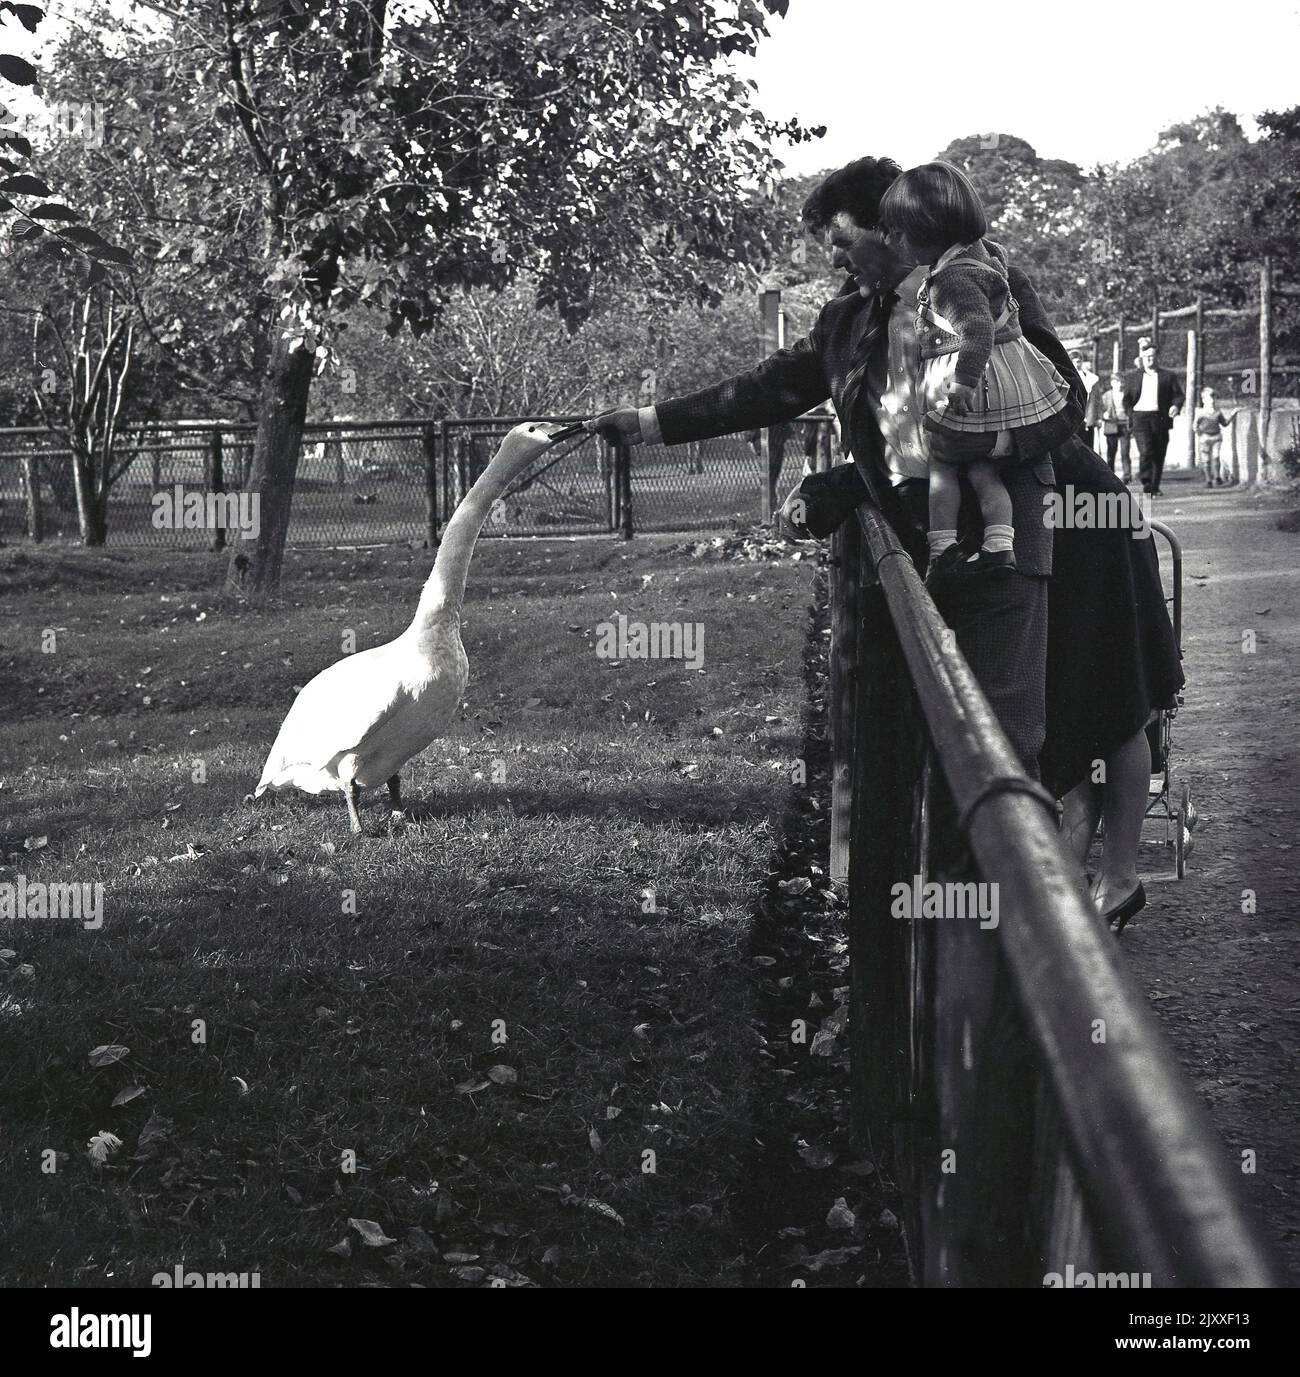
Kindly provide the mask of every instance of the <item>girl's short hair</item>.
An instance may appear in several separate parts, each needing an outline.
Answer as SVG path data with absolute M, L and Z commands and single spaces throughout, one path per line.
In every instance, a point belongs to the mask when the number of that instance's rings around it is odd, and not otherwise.
M 979 195 L 961 168 L 945 162 L 932 162 L 904 171 L 888 188 L 880 202 L 880 223 L 884 228 L 903 232 L 922 244 L 947 246 L 971 243 L 983 237 L 988 229 L 987 218 Z

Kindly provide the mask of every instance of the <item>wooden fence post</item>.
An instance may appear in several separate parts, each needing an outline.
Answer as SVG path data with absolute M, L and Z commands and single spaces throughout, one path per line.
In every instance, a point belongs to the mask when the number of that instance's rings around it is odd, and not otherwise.
M 426 547 L 432 551 L 437 545 L 439 538 L 439 503 L 438 499 L 437 432 L 431 422 L 422 432 L 422 442 L 424 466 L 426 521 Z
M 442 511 L 449 517 L 454 508 L 452 497 L 452 471 L 450 441 L 450 428 L 445 418 L 439 421 L 438 432 L 438 449 L 442 462 Z
M 900 1160 L 911 1151 L 909 1074 L 910 1012 L 900 981 L 913 925 L 891 917 L 893 885 L 910 880 L 913 864 L 914 785 L 918 777 L 917 747 L 920 741 L 911 686 L 881 586 L 875 582 L 861 586 L 856 685 L 852 700 L 855 786 L 852 792 L 849 868 L 850 1045 L 851 1127 L 854 1142 L 869 1151 L 874 1161 L 888 1155 L 895 1159 L 900 1179 L 911 1179 L 911 1163 Z
M 771 476 L 771 463 L 772 433 L 771 428 L 765 427 L 759 431 L 759 460 L 761 492 L 761 521 L 764 526 L 770 526 L 773 518 L 773 498 Z
M 223 493 L 225 489 L 223 465 L 223 438 L 221 429 L 218 425 L 211 430 L 207 455 L 207 482 L 208 490 L 213 493 Z M 209 548 L 213 551 L 220 551 L 226 547 L 226 531 L 224 522 L 219 522 L 214 525 Z
M 617 443 L 620 499 L 620 526 L 622 539 L 631 540 L 634 534 L 631 480 L 631 448 L 620 438 Z
M 1259 323 L 1260 383 L 1258 483 L 1262 485 L 1270 480 L 1269 434 L 1272 405 L 1272 257 L 1265 254 L 1260 271 L 1260 318 Z
M 1195 469 L 1197 457 L 1196 448 L 1195 411 L 1200 400 L 1196 388 L 1199 352 L 1197 331 L 1193 328 L 1187 331 L 1187 350 L 1185 380 L 1186 400 L 1184 410 L 1187 426 L 1187 440 L 1186 445 L 1187 465 Z
M 854 777 L 855 715 L 858 673 L 858 627 L 862 570 L 862 536 L 857 520 L 851 517 L 832 535 L 830 556 L 831 634 L 829 681 L 832 764 L 829 875 L 832 882 L 846 882 L 849 874 Z
M 29 454 L 22 457 L 22 472 L 24 481 L 27 529 L 29 538 L 36 544 L 44 539 L 44 515 L 40 491 L 40 475 L 39 462 L 35 456 Z

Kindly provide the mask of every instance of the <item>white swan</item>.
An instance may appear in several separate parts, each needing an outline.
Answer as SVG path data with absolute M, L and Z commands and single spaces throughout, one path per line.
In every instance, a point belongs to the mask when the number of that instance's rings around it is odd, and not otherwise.
M 272 746 L 253 797 L 290 785 L 308 793 L 342 791 L 354 835 L 362 832 L 357 806 L 360 791 L 386 781 L 394 810 L 400 810 L 400 767 L 448 730 L 468 680 L 468 660 L 461 641 L 460 614 L 467 573 L 477 537 L 494 504 L 511 481 L 551 444 L 551 431 L 536 423 L 514 427 L 448 522 L 431 572 L 423 588 L 412 624 L 392 642 L 348 656 L 317 674 L 297 695 Z

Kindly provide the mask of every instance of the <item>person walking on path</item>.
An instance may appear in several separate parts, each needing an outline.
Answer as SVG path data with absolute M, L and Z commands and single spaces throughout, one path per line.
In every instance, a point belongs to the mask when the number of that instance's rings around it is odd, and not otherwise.
M 1108 388 L 1103 393 L 1099 386 L 1094 394 L 1099 400 L 1100 419 L 1104 435 L 1106 460 L 1112 472 L 1116 471 L 1116 459 L 1118 454 L 1122 462 L 1122 478 L 1126 484 L 1132 481 L 1130 450 L 1130 429 L 1127 411 L 1124 404 L 1124 381 L 1120 373 L 1111 374 Z
M 1084 410 L 1084 419 L 1078 436 L 1096 453 L 1096 429 L 1102 422 L 1101 412 L 1103 392 L 1099 375 L 1094 372 L 1086 355 L 1076 351 L 1071 357 L 1087 394 Z
M 1226 485 L 1227 480 L 1221 472 L 1220 461 L 1223 429 L 1230 423 L 1230 419 L 1218 407 L 1214 390 L 1206 386 L 1201 393 L 1201 405 L 1194 410 L 1194 422 L 1196 437 L 1197 461 L 1202 470 L 1206 488 Z
M 1123 400 L 1139 455 L 1139 474 L 1143 492 L 1153 496 L 1161 495 L 1161 482 L 1172 422 L 1180 414 L 1185 398 L 1183 383 L 1175 372 L 1157 367 L 1154 348 L 1148 341 L 1139 353 L 1140 367 L 1129 375 L 1124 388 Z

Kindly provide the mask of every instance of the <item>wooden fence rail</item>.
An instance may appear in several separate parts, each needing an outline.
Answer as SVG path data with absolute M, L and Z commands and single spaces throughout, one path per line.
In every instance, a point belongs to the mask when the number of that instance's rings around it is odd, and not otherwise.
M 832 573 L 836 838 L 848 850 L 852 1088 L 855 1133 L 905 1187 L 913 1268 L 922 1286 L 1039 1286 L 1061 1284 L 1068 1267 L 1110 1286 L 1272 1287 L 1283 1284 L 1270 1250 L 1246 1211 L 1228 1158 L 1116 947 L 1076 883 L 1052 802 L 1024 771 L 908 558 L 880 514 L 866 506 L 838 537 Z M 894 915 L 901 886 L 970 881 L 989 886 L 997 896 L 997 923 Z

